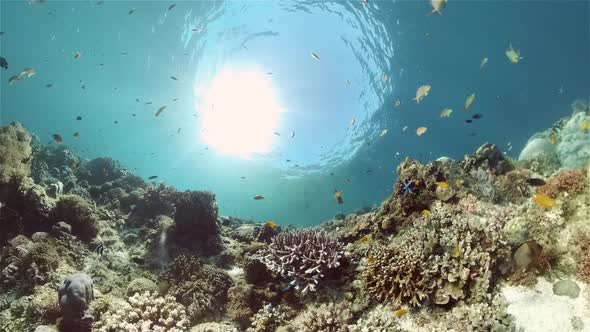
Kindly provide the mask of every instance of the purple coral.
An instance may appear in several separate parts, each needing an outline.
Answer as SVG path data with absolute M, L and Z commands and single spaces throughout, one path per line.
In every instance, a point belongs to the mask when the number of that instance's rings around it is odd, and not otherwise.
M 323 231 L 306 229 L 308 230 L 298 230 L 281 233 L 272 239 L 270 244 L 260 251 L 257 258 L 264 263 L 268 269 L 279 274 L 283 277 L 291 280 L 289 285 L 297 290 L 301 290 L 304 294 L 310 291 L 315 291 L 320 278 L 324 277 L 324 273 L 328 270 L 340 266 L 340 260 L 343 255 L 343 245 Z

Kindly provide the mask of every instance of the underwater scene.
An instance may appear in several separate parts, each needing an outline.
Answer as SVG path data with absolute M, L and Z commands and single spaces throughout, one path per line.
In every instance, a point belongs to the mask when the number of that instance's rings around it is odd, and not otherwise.
M 590 331 L 590 1 L 379 0 L 299 1 L 266 0 L 238 1 L 0 0 L 0 332 L 367 332 L 490 331 L 499 332 Z

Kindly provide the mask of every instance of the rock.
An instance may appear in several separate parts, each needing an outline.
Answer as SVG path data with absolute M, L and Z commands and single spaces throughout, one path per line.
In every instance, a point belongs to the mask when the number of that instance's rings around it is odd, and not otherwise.
M 252 284 L 259 284 L 269 280 L 271 280 L 271 273 L 263 263 L 255 259 L 251 259 L 246 262 L 245 269 L 245 279 L 247 283 Z
M 50 236 L 49 233 L 45 232 L 35 232 L 37 233 L 32 234 L 31 238 L 33 242 L 42 242 L 46 240 Z
M 514 253 L 513 257 L 515 265 L 520 268 L 525 268 L 536 259 L 543 249 L 540 245 L 533 241 L 527 241 L 520 246 Z
M 53 226 L 51 230 L 52 235 L 56 236 L 57 238 L 57 235 L 71 234 L 72 228 L 68 223 L 61 221 L 60 221 Z
M 58 290 L 58 296 L 60 308 L 63 316 L 60 326 L 60 331 L 91 331 L 93 322 L 92 316 L 87 312 L 90 304 L 94 298 L 93 283 L 91 277 L 83 273 L 76 273 L 67 277 L 62 285 Z
M 157 284 L 151 280 L 144 278 L 135 278 L 128 286 L 126 292 L 126 296 L 132 296 L 136 293 L 142 294 L 147 291 L 151 293 L 155 292 L 159 292 L 159 288 Z
M 562 280 L 553 284 L 553 293 L 556 295 L 563 296 L 567 296 L 573 299 L 577 298 L 579 295 L 581 290 L 579 286 L 574 281 L 570 280 Z

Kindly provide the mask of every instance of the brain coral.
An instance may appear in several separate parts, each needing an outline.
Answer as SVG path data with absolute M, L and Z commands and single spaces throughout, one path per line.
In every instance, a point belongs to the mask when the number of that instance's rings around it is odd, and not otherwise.
M 32 150 L 31 147 L 31 137 L 23 126 L 19 122 L 14 122 L 9 125 L 0 127 L 0 183 L 7 183 L 14 179 L 21 179 L 30 175 L 31 159 Z

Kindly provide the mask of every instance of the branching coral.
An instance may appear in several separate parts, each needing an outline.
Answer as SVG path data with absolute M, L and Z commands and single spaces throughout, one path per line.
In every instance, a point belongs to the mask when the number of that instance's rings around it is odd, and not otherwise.
M 584 173 L 578 170 L 565 170 L 550 179 L 547 184 L 539 188 L 539 192 L 541 192 L 547 195 L 552 198 L 556 198 L 561 193 L 566 193 L 571 195 L 575 195 L 580 193 L 584 190 L 586 183 L 586 178 Z
M 124 307 L 114 308 L 103 314 L 101 320 L 96 323 L 95 328 L 97 332 L 116 332 L 120 331 L 137 332 L 181 332 L 188 331 L 189 323 L 185 308 L 182 304 L 176 303 L 173 296 L 159 297 L 155 294 L 144 293 L 142 295 L 136 294 L 128 299 L 128 303 Z
M 94 212 L 89 202 L 81 197 L 76 195 L 69 195 L 61 197 L 52 213 L 52 219 L 56 222 L 63 221 L 72 226 L 72 234 L 76 236 L 83 241 L 90 242 L 98 233 L 98 222 L 94 214 Z
M 251 319 L 251 326 L 245 332 L 274 332 L 281 325 L 286 323 L 293 315 L 289 313 L 289 309 L 282 305 L 274 306 L 271 304 L 265 304 Z
M 376 247 L 368 258 L 368 265 L 362 275 L 367 292 L 382 302 L 391 302 L 397 305 L 407 303 L 416 306 L 427 298 L 440 305 L 465 298 L 468 294 L 473 298 L 485 297 L 489 287 L 497 260 L 510 254 L 509 250 L 503 243 L 501 230 L 511 214 L 509 210 L 480 204 L 470 207 L 473 214 L 464 213 L 457 207 L 452 208 L 439 205 L 434 206 L 434 212 L 420 221 L 415 226 L 396 238 L 390 247 Z M 458 204 L 469 207 L 472 203 Z
M 340 261 L 343 255 L 343 245 L 323 231 L 315 230 L 296 230 L 281 233 L 272 239 L 270 244 L 267 245 L 259 252 L 257 257 L 266 265 L 268 269 L 280 275 L 285 278 L 289 279 L 290 285 L 295 287 L 296 290 L 301 290 L 304 294 L 310 291 L 315 291 L 318 284 L 326 271 L 340 266 Z
M 0 127 L 0 183 L 7 183 L 14 179 L 19 180 L 30 175 L 31 153 L 32 155 L 31 142 L 31 137 L 23 126 L 19 122 L 14 122 L 9 125 Z

